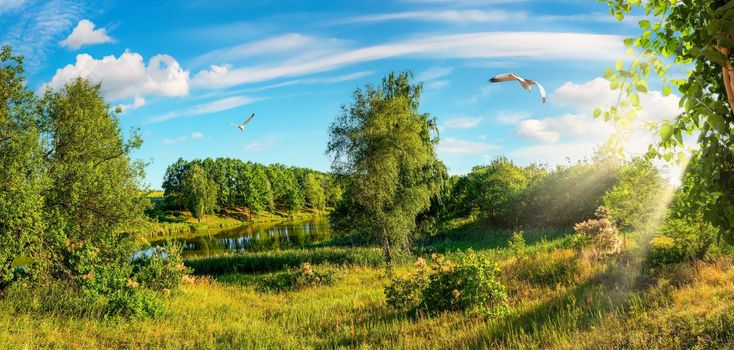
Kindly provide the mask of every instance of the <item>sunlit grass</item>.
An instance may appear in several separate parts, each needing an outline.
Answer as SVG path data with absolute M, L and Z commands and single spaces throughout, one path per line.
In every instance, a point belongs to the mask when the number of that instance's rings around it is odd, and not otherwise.
M 432 318 L 415 318 L 398 314 L 386 307 L 383 291 L 387 281 L 382 267 L 360 266 L 341 266 L 336 284 L 289 292 L 263 292 L 258 282 L 269 275 L 232 273 L 210 277 L 198 277 L 194 283 L 184 285 L 181 292 L 166 299 L 166 315 L 160 320 L 110 320 L 74 315 L 13 312 L 13 303 L 8 300 L 0 301 L 0 343 L 5 348 L 179 348 L 187 349 L 266 348 L 286 349 L 351 347 L 376 348 L 569 348 L 675 348 L 685 345 L 698 344 L 705 348 L 730 346 L 734 327 L 734 269 L 730 260 L 718 260 L 712 263 L 680 264 L 652 271 L 640 269 L 641 263 L 625 257 L 643 258 L 633 252 L 597 263 L 589 261 L 562 247 L 564 236 L 530 241 L 525 257 L 511 256 L 504 247 L 479 249 L 479 253 L 496 255 L 503 270 L 501 278 L 508 288 L 512 310 L 506 318 L 495 320 L 469 318 L 460 313 L 445 313 Z M 398 275 L 412 270 L 412 263 L 397 266 Z

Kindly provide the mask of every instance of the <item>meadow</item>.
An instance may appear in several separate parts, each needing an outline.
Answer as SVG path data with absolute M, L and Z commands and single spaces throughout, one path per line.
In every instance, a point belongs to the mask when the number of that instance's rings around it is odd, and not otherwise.
M 474 226 L 464 230 L 454 230 L 433 246 L 429 241 L 415 253 L 425 255 L 443 251 L 449 258 L 459 250 L 471 248 L 478 253 L 492 256 L 501 266 L 501 280 L 507 286 L 511 311 L 507 316 L 495 319 L 467 316 L 457 311 L 430 315 L 397 313 L 386 305 L 383 291 L 388 282 L 378 249 L 365 248 L 320 248 L 190 260 L 185 263 L 196 268 L 195 277 L 186 279 L 180 290 L 164 298 L 165 312 L 161 318 L 134 320 L 101 317 L 90 314 L 71 314 L 63 307 L 41 311 L 33 308 L 49 304 L 39 295 L 2 299 L 0 307 L 0 342 L 8 348 L 110 348 L 184 348 L 188 349 L 255 348 L 301 349 L 306 348 L 526 348 L 609 348 L 728 348 L 734 345 L 734 265 L 730 257 L 651 268 L 646 265 L 641 246 L 633 243 L 641 236 L 633 235 L 627 250 L 616 257 L 597 261 L 577 254 L 568 247 L 569 232 L 549 230 L 529 230 L 525 235 L 527 244 L 520 250 L 510 246 L 508 233 Z M 302 261 L 311 261 L 315 269 L 330 269 L 336 272 L 335 283 L 287 291 L 274 291 L 263 288 L 264 281 L 288 266 L 295 266 Z M 415 269 L 412 257 L 405 257 L 394 269 L 400 275 Z

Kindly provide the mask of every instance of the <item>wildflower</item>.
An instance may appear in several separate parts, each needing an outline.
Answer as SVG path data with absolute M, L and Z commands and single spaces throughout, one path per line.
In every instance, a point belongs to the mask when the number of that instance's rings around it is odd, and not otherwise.
M 449 266 L 444 266 L 441 268 L 442 272 L 446 273 L 451 271 L 451 267 Z
M 139 287 L 139 283 L 136 281 L 134 281 L 129 278 L 128 277 L 126 286 L 133 288 L 137 288 Z
M 90 272 L 81 276 L 83 280 L 92 280 L 94 277 L 94 273 L 95 272 L 91 271 Z
M 176 267 L 180 270 L 185 270 L 186 268 L 186 266 L 182 263 L 180 264 Z
M 438 255 L 436 253 L 432 253 L 431 255 L 431 259 L 435 260 L 438 259 Z
M 461 295 L 461 292 L 456 289 L 452 290 L 452 295 L 454 299 L 458 299 Z
M 187 284 L 192 284 L 195 282 L 195 278 L 192 276 L 188 275 L 184 275 L 183 277 L 182 275 L 182 283 Z
M 421 257 L 420 257 L 416 260 L 415 265 L 415 266 L 424 267 L 427 265 L 426 260 Z

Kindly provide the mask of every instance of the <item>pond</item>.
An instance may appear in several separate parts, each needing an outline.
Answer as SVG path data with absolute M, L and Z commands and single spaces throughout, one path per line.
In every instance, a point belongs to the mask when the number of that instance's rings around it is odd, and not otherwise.
M 184 256 L 201 256 L 218 255 L 226 253 L 236 253 L 253 252 L 303 247 L 327 241 L 331 236 L 327 217 L 320 217 L 308 221 L 298 222 L 255 224 L 249 224 L 201 236 L 176 238 L 171 241 L 182 243 Z

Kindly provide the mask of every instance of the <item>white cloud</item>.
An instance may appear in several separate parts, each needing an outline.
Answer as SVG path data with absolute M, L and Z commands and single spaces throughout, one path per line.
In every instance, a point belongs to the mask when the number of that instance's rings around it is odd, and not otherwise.
M 426 84 L 425 85 L 426 90 L 437 90 L 441 89 L 450 85 L 450 82 L 446 80 L 433 80 L 435 81 L 431 81 Z
M 479 154 L 499 149 L 499 146 L 482 142 L 476 142 L 453 138 L 450 137 L 441 139 L 437 148 L 438 153 L 451 154 Z
M 428 69 L 417 75 L 415 79 L 418 81 L 424 81 L 422 82 L 433 80 L 447 76 L 453 72 L 453 68 L 447 67 L 432 67 Z
M 168 145 L 182 143 L 191 140 L 196 140 L 201 139 L 205 136 L 204 135 L 203 133 L 194 131 L 188 136 L 181 136 L 176 138 L 170 139 L 164 139 L 161 143 Z
M 192 116 L 219 112 L 229 110 L 258 101 L 259 99 L 241 95 L 215 100 L 210 102 L 199 104 L 184 110 L 170 112 L 162 115 L 157 116 L 148 120 L 146 123 L 150 124 L 151 123 L 161 122 L 185 116 Z
M 553 92 L 553 101 L 558 104 L 564 106 L 569 106 L 579 111 L 590 113 L 596 108 L 608 108 L 609 106 L 616 105 L 619 97 L 619 91 L 610 90 L 609 81 L 603 78 L 599 77 L 590 81 L 579 84 L 572 82 L 567 82 Z M 664 97 L 659 91 L 651 91 L 647 93 L 639 94 L 641 109 L 638 113 L 639 118 L 650 120 L 658 120 L 664 117 L 670 118 L 684 111 L 679 106 L 679 97 L 673 94 Z
M 499 10 L 478 10 L 474 9 L 470 10 L 414 11 L 374 14 L 348 18 L 339 23 L 362 23 L 407 20 L 435 22 L 446 22 L 462 24 L 473 23 L 523 21 L 527 18 L 527 14 L 523 12 L 514 12 Z
M 475 127 L 481 123 L 482 119 L 481 117 L 476 118 L 464 117 L 458 117 L 460 118 L 455 118 L 447 120 L 444 124 L 445 129 L 446 128 L 470 129 Z
M 26 2 L 26 0 L 0 0 L 0 14 L 14 10 L 18 9 L 23 6 Z
M 123 113 L 127 111 L 136 109 L 143 106 L 145 104 L 145 100 L 144 98 L 140 96 L 136 96 L 132 102 L 127 104 L 120 104 L 115 107 L 120 108 Z
M 604 140 L 612 133 L 612 125 L 601 120 L 591 118 L 589 115 L 585 114 L 573 115 L 575 114 L 566 114 L 561 116 L 541 119 L 530 119 L 522 121 L 516 128 L 515 132 L 520 136 L 537 140 L 549 143 L 555 143 L 559 141 L 562 136 L 572 136 L 577 139 Z
M 95 29 L 95 24 L 87 19 L 82 19 L 76 26 L 68 37 L 60 42 L 60 45 L 66 47 L 76 50 L 85 45 L 89 45 L 114 42 L 112 38 L 108 36 L 104 28 Z
M 78 77 L 86 78 L 92 81 L 101 83 L 101 90 L 108 99 L 116 100 L 145 95 L 174 96 L 184 96 L 188 94 L 189 88 L 189 72 L 182 69 L 176 60 L 172 56 L 160 54 L 151 57 L 146 67 L 141 54 L 126 51 L 117 58 L 113 55 L 97 59 L 87 54 L 80 54 L 76 56 L 76 63 L 57 70 L 51 81 L 43 85 L 42 88 L 60 89 L 67 83 Z
M 296 57 L 278 64 L 233 68 L 225 66 L 214 66 L 210 69 L 198 72 L 193 79 L 193 85 L 212 88 L 224 87 L 271 80 L 278 78 L 297 76 L 332 70 L 353 64 L 403 56 L 422 56 L 434 58 L 484 58 L 517 57 L 548 60 L 557 59 L 588 60 L 599 60 L 622 55 L 624 49 L 620 36 L 575 33 L 525 32 L 483 32 L 463 34 L 434 36 L 412 39 L 333 53 L 317 57 L 309 57 L 302 59 Z
M 513 125 L 518 123 L 526 119 L 530 118 L 531 114 L 527 112 L 521 112 L 499 111 L 495 117 L 496 121 L 502 124 L 506 124 Z

